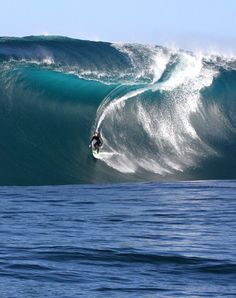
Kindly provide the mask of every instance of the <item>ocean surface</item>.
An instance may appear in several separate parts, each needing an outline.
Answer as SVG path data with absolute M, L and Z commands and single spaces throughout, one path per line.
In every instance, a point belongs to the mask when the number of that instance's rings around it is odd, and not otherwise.
M 56 297 L 172 297 L 236 297 L 236 181 L 209 181 L 161 183 L 138 183 L 99 185 L 0 187 L 1 208 L 0 213 L 0 293 L 1 298 Z

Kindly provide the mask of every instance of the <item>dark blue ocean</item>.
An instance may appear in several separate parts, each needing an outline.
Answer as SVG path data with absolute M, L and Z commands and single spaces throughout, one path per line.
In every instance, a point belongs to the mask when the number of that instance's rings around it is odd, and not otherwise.
M 142 183 L 95 185 L 0 187 L 1 206 L 0 215 L 1 228 L 0 233 L 0 293 L 1 298 L 56 297 L 217 297 L 236 297 L 236 181 L 221 181 L 178 182 L 162 183 Z

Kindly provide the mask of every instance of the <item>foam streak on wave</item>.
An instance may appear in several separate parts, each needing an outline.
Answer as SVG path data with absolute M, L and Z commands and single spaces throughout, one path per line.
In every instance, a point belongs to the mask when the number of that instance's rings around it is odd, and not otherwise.
M 108 165 L 122 172 L 129 172 L 133 173 L 141 169 L 162 175 L 171 174 L 176 171 L 182 172 L 188 167 L 196 165 L 200 157 L 206 154 L 210 155 L 217 154 L 210 146 L 203 142 L 191 122 L 191 118 L 193 114 L 200 113 L 201 101 L 200 90 L 211 85 L 214 77 L 217 75 L 217 71 L 203 67 L 202 57 L 194 56 L 193 54 L 179 53 L 172 62 L 172 66 L 171 73 L 167 75 L 161 81 L 154 84 L 148 84 L 146 87 L 132 91 L 120 97 L 114 98 L 107 105 L 99 115 L 97 125 L 103 128 L 110 137 L 107 141 L 109 148 L 107 146 L 107 153 L 103 159 Z M 135 143 L 133 137 L 124 125 L 128 116 L 132 122 L 132 126 L 136 126 L 143 134 L 143 141 L 151 142 L 153 147 L 151 153 L 144 143 Z M 167 97 L 164 104 L 157 102 L 159 95 Z M 125 131 L 120 134 L 118 132 L 123 125 Z M 136 147 L 134 148 L 129 145 L 130 141 Z M 106 126 L 106 119 L 109 126 L 109 132 Z M 126 110 L 129 110 L 129 115 L 126 114 Z

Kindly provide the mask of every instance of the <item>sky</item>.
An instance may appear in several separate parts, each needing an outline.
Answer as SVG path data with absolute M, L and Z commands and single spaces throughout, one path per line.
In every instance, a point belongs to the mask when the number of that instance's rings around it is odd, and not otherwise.
M 195 49 L 199 48 L 218 51 L 219 50 L 236 53 L 236 0 L 41 0 L 37 1 L 31 0 L 0 0 L 1 5 L 0 30 L 0 36 L 54 35 L 61 35 L 83 39 L 108 41 L 113 42 L 132 42 L 153 44 L 179 47 L 187 49 Z

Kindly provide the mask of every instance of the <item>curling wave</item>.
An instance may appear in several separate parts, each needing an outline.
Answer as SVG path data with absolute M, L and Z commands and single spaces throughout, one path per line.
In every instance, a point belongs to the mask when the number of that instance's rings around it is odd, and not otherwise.
M 24 38 L 0 38 L 0 119 L 1 123 L 0 136 L 1 141 L 0 154 L 0 185 L 21 185 L 87 183 L 184 179 L 225 179 L 236 178 L 236 59 L 221 56 L 205 55 L 155 46 L 149 46 L 134 44 L 115 44 L 100 42 L 84 41 L 62 37 L 26 37 Z M 99 160 L 94 160 L 88 147 L 89 140 L 94 129 L 100 127 L 105 142 Z

